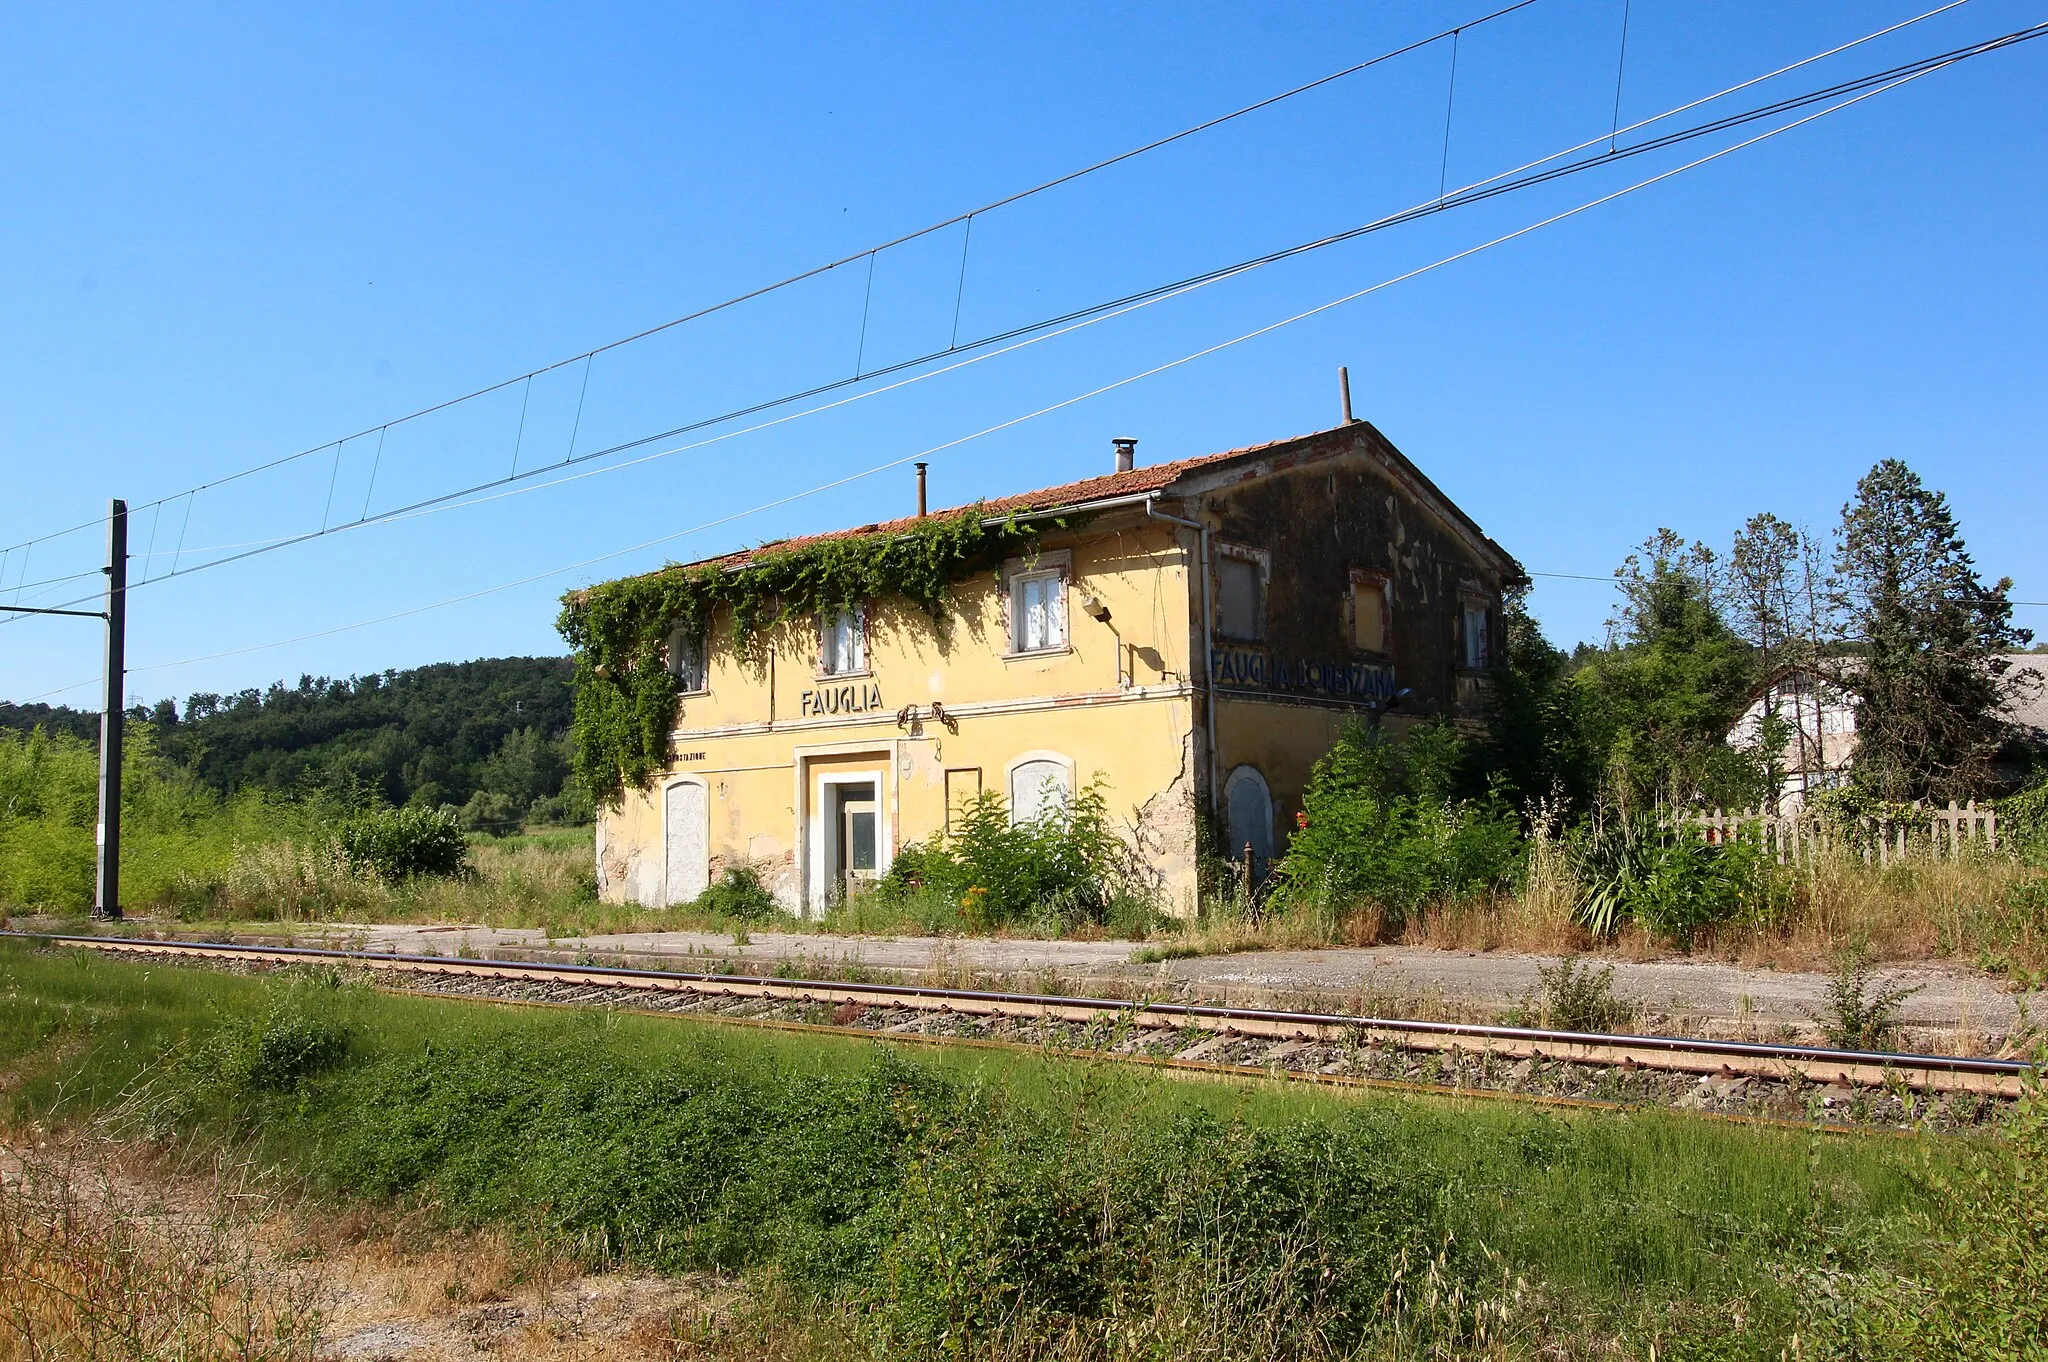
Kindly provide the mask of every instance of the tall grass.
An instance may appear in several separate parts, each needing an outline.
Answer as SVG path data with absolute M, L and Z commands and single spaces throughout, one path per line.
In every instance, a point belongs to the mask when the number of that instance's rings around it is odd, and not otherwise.
M 314 1357 L 321 1323 L 318 1294 L 307 1275 L 260 1254 L 250 1234 L 259 1211 L 270 1199 L 251 1189 L 243 1170 L 226 1164 L 198 1183 L 197 1194 L 176 1200 L 154 1193 L 114 1147 L 97 1141 L 11 1141 L 0 1183 L 0 1362 L 63 1358 L 233 1360 L 237 1362 L 293 1362 Z
M 540 1014 L 370 993 L 322 975 L 270 981 L 77 958 L 0 947 L 0 1063 L 18 1079 L 0 1101 L 16 1120 L 88 1120 L 185 1149 L 244 1140 L 339 1203 L 368 1198 L 462 1225 L 504 1227 L 596 1262 L 743 1272 L 756 1325 L 800 1356 L 1274 1357 L 1534 1355 L 1568 1340 L 1613 1339 L 1624 1355 L 1684 1355 L 1684 1337 L 1721 1338 L 1721 1356 L 1776 1357 L 1815 1308 L 1801 1272 L 1816 1261 L 1857 1277 L 1917 1271 L 1898 1240 L 1927 1206 L 1922 1163 L 1967 1170 L 1968 1147 L 1718 1126 L 1658 1113 L 1551 1115 L 1522 1109 L 1357 1098 L 1265 1085 L 1187 1085 L 1082 1060 L 963 1052 L 893 1054 L 874 1042 L 735 1033 L 684 1020 Z

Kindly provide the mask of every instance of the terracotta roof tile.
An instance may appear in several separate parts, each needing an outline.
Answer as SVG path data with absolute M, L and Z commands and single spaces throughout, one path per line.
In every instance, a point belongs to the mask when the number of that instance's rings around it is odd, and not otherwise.
M 1191 471 L 1304 438 L 1289 437 L 1223 452 L 1144 467 L 1017 494 L 987 499 L 978 504 L 983 514 L 999 516 L 1013 512 L 1035 512 L 1087 504 L 1163 490 Z M 762 552 L 796 550 L 821 542 L 861 536 L 901 533 L 917 525 L 915 516 L 839 530 L 772 541 L 755 547 L 682 565 L 716 564 L 735 568 L 746 563 Z M 929 513 L 933 519 L 975 510 L 975 503 Z

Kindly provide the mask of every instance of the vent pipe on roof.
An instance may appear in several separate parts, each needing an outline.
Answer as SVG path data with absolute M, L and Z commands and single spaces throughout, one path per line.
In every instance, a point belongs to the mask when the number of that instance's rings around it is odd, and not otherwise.
M 927 463 L 920 461 L 915 463 L 916 477 L 916 515 L 920 518 L 927 517 Z
M 1115 472 L 1124 473 L 1133 471 L 1135 464 L 1135 449 L 1137 442 L 1136 438 L 1118 437 L 1112 440 L 1115 451 Z
M 1339 379 L 1342 415 L 1342 422 L 1347 425 L 1354 423 L 1352 400 L 1347 366 L 1339 366 Z

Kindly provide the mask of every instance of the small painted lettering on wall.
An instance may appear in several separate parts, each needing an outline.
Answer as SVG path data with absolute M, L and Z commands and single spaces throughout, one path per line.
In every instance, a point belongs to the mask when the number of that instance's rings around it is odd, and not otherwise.
M 1211 648 L 1209 661 L 1211 678 L 1220 685 L 1378 701 L 1388 700 L 1396 693 L 1392 668 L 1372 664 L 1277 657 L 1255 649 Z
M 857 714 L 885 708 L 879 684 L 861 683 L 829 688 L 803 691 L 800 696 L 800 713 L 805 717 L 846 714 Z
M 704 761 L 707 755 L 705 751 L 681 752 L 678 759 L 683 762 L 693 762 Z

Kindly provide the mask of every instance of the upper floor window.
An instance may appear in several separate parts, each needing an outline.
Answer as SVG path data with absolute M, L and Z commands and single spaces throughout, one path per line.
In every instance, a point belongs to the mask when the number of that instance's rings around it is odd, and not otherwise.
M 1467 604 L 1462 609 L 1462 644 L 1463 666 L 1468 670 L 1484 670 L 1490 663 L 1489 643 L 1490 639 L 1489 612 L 1485 605 Z
M 1226 637 L 1245 640 L 1256 640 L 1264 637 L 1264 569 L 1259 557 L 1251 551 L 1236 551 L 1226 548 L 1219 556 L 1217 563 L 1217 632 Z
M 1065 572 L 1055 569 L 1018 573 L 1010 582 L 1011 643 L 1013 652 L 1039 652 L 1066 648 L 1068 640 L 1065 601 Z
M 1368 572 L 1353 572 L 1351 576 L 1350 602 L 1351 641 L 1353 649 L 1378 653 L 1386 652 L 1388 648 L 1388 583 L 1384 576 Z
M 820 657 L 819 672 L 823 675 L 845 675 L 866 672 L 867 666 L 864 613 L 857 608 L 824 615 L 820 620 Z
M 667 645 L 667 667 L 678 680 L 680 691 L 685 694 L 702 693 L 708 689 L 707 648 L 705 634 L 685 626 L 672 633 Z
M 1070 642 L 1066 594 L 1072 571 L 1071 552 L 1057 549 L 1029 557 L 1006 560 L 1001 570 L 1008 653 L 1014 655 L 1065 651 Z

